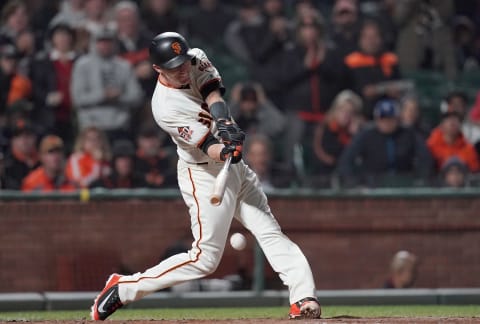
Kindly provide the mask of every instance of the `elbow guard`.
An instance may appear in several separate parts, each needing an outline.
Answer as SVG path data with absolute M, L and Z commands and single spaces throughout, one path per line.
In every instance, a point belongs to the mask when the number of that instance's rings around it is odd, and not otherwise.
M 231 120 L 231 117 L 229 109 L 225 102 L 221 101 L 217 101 L 212 104 L 209 108 L 210 108 L 210 113 L 211 115 L 215 121 L 222 120 Z

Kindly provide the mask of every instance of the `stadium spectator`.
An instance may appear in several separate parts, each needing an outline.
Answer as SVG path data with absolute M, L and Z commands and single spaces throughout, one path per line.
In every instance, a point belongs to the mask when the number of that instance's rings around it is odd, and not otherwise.
M 155 76 L 149 60 L 148 48 L 153 37 L 150 31 L 144 28 L 141 24 L 139 9 L 135 2 L 127 0 L 118 2 L 114 7 L 115 22 L 117 34 L 119 50 L 119 55 L 130 63 L 134 68 L 135 74 L 141 85 L 146 97 L 150 97 L 153 92 L 155 84 Z
M 19 34 L 29 29 L 30 20 L 25 2 L 21 0 L 10 0 L 3 6 L 1 14 L 0 39 L 0 46 L 7 44 L 14 45 L 16 44 L 16 40 Z
M 383 288 L 408 288 L 412 287 L 415 282 L 417 274 L 418 265 L 418 261 L 417 256 L 410 252 L 403 250 L 397 252 L 392 259 L 390 266 L 390 273 L 389 277 L 385 283 Z
M 30 30 L 25 30 L 18 35 L 16 39 L 15 46 L 18 52 L 18 59 L 17 70 L 19 74 L 24 76 L 29 77 L 31 73 L 31 66 L 35 56 L 37 52 L 34 33 Z
M 362 99 L 356 94 L 350 90 L 342 90 L 335 98 L 324 120 L 317 125 L 314 133 L 313 144 L 313 152 L 315 157 L 311 163 L 312 167 L 311 173 L 313 177 L 317 178 L 315 182 L 319 185 L 329 183 L 330 176 L 337 166 L 338 160 L 346 146 L 350 144 L 351 138 L 359 129 L 359 125 L 362 121 L 361 113 L 362 111 Z
M 440 124 L 432 131 L 427 141 L 428 146 L 436 162 L 437 169 L 439 170 L 444 163 L 451 157 L 456 156 L 468 165 L 469 170 L 472 172 L 476 172 L 480 170 L 480 166 L 478 157 L 474 147 L 465 138 L 462 132 L 461 127 L 462 118 L 463 116 L 459 110 L 456 110 L 455 106 L 450 105 L 445 111 L 442 106 L 441 119 Z
M 378 24 L 371 20 L 366 20 L 361 27 L 358 45 L 359 50 L 351 53 L 344 58 L 349 71 L 352 90 L 362 96 L 365 101 L 364 112 L 367 117 L 371 117 L 373 105 L 383 97 L 387 97 L 395 99 L 399 99 L 403 90 L 398 83 L 387 83 L 387 81 L 399 80 L 400 76 L 398 68 L 398 59 L 394 52 L 384 51 L 384 46 L 380 28 Z
M 272 141 L 266 136 L 262 134 L 256 134 L 248 137 L 245 143 L 245 148 L 244 159 L 251 169 L 255 171 L 262 187 L 265 192 L 269 192 L 277 188 L 284 188 L 289 187 L 294 179 L 293 174 L 287 170 L 283 170 L 279 165 L 274 163 L 273 154 L 273 148 Z
M 79 187 L 83 188 L 87 188 L 95 181 L 102 177 L 110 174 L 111 170 L 110 165 L 111 153 L 109 143 L 104 133 L 100 130 L 94 127 L 89 127 L 81 131 L 77 138 L 74 148 L 74 152 L 68 157 L 66 173 L 69 179 Z
M 83 24 L 82 28 L 88 32 L 90 36 L 94 36 L 98 33 L 107 28 L 112 28 L 109 19 L 109 5 L 107 0 L 85 0 L 84 5 L 85 19 L 83 20 Z
M 477 34 L 476 27 L 473 21 L 466 16 L 456 16 L 453 22 L 453 39 L 455 46 L 455 57 L 458 71 L 472 71 L 476 69 L 480 66 L 480 49 L 478 45 L 478 40 L 476 40 Z
M 71 91 L 72 100 L 76 111 L 79 128 L 83 129 L 90 126 L 94 126 L 106 132 L 110 141 L 121 138 L 132 138 L 131 120 L 134 110 L 139 107 L 142 97 L 142 92 L 131 65 L 115 55 L 115 34 L 110 29 L 104 29 L 96 34 L 95 49 L 85 56 L 80 57 L 75 63 L 73 69 Z
M 480 144 L 478 144 L 480 140 L 480 128 L 476 125 L 475 121 L 475 105 L 468 113 L 468 98 L 467 94 L 463 91 L 459 90 L 455 90 L 448 93 L 447 97 L 441 102 L 440 109 L 441 114 L 449 112 L 457 112 L 460 118 L 461 122 L 461 130 L 466 140 L 470 143 L 476 146 L 477 153 Z
M 34 114 L 33 118 L 35 122 L 42 126 L 44 132 L 55 134 L 62 138 L 68 152 L 73 144 L 74 132 L 74 128 L 72 120 L 72 102 L 70 93 L 70 89 L 73 65 L 77 58 L 77 54 L 74 49 L 75 39 L 75 31 L 67 24 L 60 23 L 51 27 L 49 31 L 49 42 L 48 51 L 38 53 L 32 66 L 32 81 L 34 85 L 33 90 Z
M 285 15 L 285 6 L 280 0 L 269 0 L 263 2 L 261 13 L 262 20 L 257 29 L 258 45 L 251 47 L 249 51 L 251 58 L 249 73 L 252 79 L 260 83 L 265 90 L 268 96 L 278 106 L 282 99 L 277 99 L 282 93 L 282 89 L 275 89 L 276 79 L 276 72 L 281 62 L 283 52 L 290 45 L 294 38 L 294 24 Z
M 84 25 L 86 17 L 85 8 L 85 0 L 63 0 L 59 6 L 59 9 L 56 15 L 52 18 L 50 22 L 50 27 L 58 24 L 69 24 L 74 30 L 78 30 Z
M 194 11 L 186 22 L 187 33 L 192 41 L 192 43 L 199 42 L 202 44 L 209 45 L 220 49 L 224 47 L 223 38 L 219 37 L 218 32 L 226 30 L 228 25 L 235 17 L 234 12 L 227 7 L 222 1 L 216 0 L 198 0 L 198 9 Z
M 466 117 L 467 113 L 467 107 L 468 99 L 467 94 L 463 91 L 459 90 L 455 90 L 448 93 L 446 97 L 442 102 L 440 107 L 441 113 L 454 112 L 458 113 L 462 120 Z
M 21 186 L 24 177 L 39 165 L 39 158 L 36 146 L 37 137 L 31 124 L 28 120 L 17 119 L 12 126 L 10 144 L 10 150 L 5 158 L 5 188 L 10 189 L 19 190 Z
M 325 28 L 322 17 L 315 11 L 305 15 L 297 22 L 296 31 L 296 42 L 294 46 L 284 51 L 276 70 L 276 74 L 271 74 L 282 93 L 281 102 L 289 123 L 284 145 L 286 154 L 284 160 L 288 164 L 292 164 L 294 148 L 300 144 L 307 146 L 303 149 L 311 150 L 313 131 L 319 121 L 323 120 L 324 114 L 328 109 L 335 95 L 343 89 L 346 69 L 342 61 L 327 48 L 324 36 Z
M 156 188 L 176 187 L 176 171 L 175 167 L 172 163 L 172 154 L 167 148 L 162 146 L 163 143 L 166 139 L 164 134 L 160 133 L 158 127 L 152 126 L 145 124 L 140 130 L 136 138 L 137 146 L 135 168 L 137 172 L 144 176 L 145 181 L 149 187 Z
M 181 22 L 179 14 L 177 13 L 175 1 L 171 0 L 143 0 L 142 3 L 143 6 L 142 11 L 142 21 L 146 24 L 147 28 L 155 34 L 170 31 L 178 31 L 181 27 Z M 216 33 L 217 37 L 219 35 Z
M 441 71 L 451 79 L 455 77 L 457 72 L 455 59 L 454 46 L 452 39 L 452 31 L 449 25 L 454 11 L 454 0 L 435 1 L 421 0 L 422 1 L 410 0 L 405 1 L 395 1 L 393 18 L 398 28 L 398 34 L 396 52 L 398 55 L 400 68 L 403 73 L 412 72 L 416 71 L 420 69 Z
M 262 133 L 267 136 L 272 140 L 281 135 L 286 129 L 286 119 L 283 113 L 267 99 L 261 85 L 249 82 L 239 82 L 232 88 L 231 96 L 230 109 L 233 117 L 239 126 L 249 134 Z
M 29 25 L 34 37 L 35 43 L 37 49 L 43 49 L 44 41 L 45 38 L 52 20 L 57 14 L 59 10 L 59 5 L 60 0 L 51 1 L 49 0 L 45 0 L 35 1 L 27 0 L 27 6 L 30 17 L 30 21 Z
M 71 182 L 69 180 L 65 173 L 64 147 L 63 142 L 57 135 L 47 135 L 41 140 L 39 147 L 41 165 L 31 172 L 23 179 L 22 186 L 22 191 L 36 191 L 40 192 L 63 191 L 73 191 L 78 188 Z
M 2 114 L 5 107 L 20 100 L 27 100 L 30 98 L 32 91 L 32 83 L 28 78 L 19 74 L 17 70 L 17 65 L 19 57 L 19 53 L 13 45 L 8 44 L 0 47 L 0 114 Z
M 230 22 L 224 34 L 224 42 L 231 55 L 242 61 L 244 64 L 251 65 L 255 63 L 255 59 L 254 55 L 256 47 L 261 46 L 262 34 L 265 21 L 258 3 L 256 0 L 243 0 L 238 11 L 238 17 Z
M 256 64 L 261 66 L 268 61 L 275 55 L 285 47 L 288 42 L 292 40 L 293 30 L 293 25 L 287 18 L 285 14 L 285 9 L 283 1 L 279 0 L 265 0 L 262 5 L 263 24 L 261 32 L 262 38 L 260 44 L 252 48 L 252 52 L 253 58 Z
M 147 184 L 142 175 L 137 173 L 134 166 L 135 158 L 135 148 L 132 142 L 128 140 L 119 140 L 114 142 L 112 150 L 113 154 L 113 160 L 112 165 L 113 169 L 110 175 L 103 177 L 92 183 L 91 187 L 95 188 L 97 187 L 101 187 L 109 189 L 129 189 L 147 187 Z
M 420 104 L 417 97 L 413 94 L 407 94 L 401 98 L 401 106 L 400 119 L 402 126 L 411 128 L 415 130 L 425 139 L 430 135 L 431 128 L 425 121 L 422 117 L 421 114 Z
M 458 157 L 454 156 L 445 161 L 440 170 L 439 180 L 440 180 L 439 186 L 446 187 L 459 188 L 464 187 L 468 184 L 468 180 L 470 172 L 468 166 L 461 160 Z
M 389 98 L 378 102 L 374 109 L 374 125 L 363 130 L 354 137 L 351 144 L 343 151 L 338 164 L 338 172 L 344 184 L 348 186 L 359 182 L 371 186 L 405 185 L 404 181 L 410 182 L 417 178 L 425 180 L 431 175 L 432 165 L 432 159 L 423 139 L 412 129 L 401 127 L 399 119 L 399 103 Z
M 357 49 L 358 39 L 358 32 L 360 29 L 360 21 L 357 1 L 353 0 L 336 0 L 332 8 L 331 17 L 331 25 L 329 29 L 329 38 L 332 42 L 335 49 L 335 53 L 340 57 L 344 57 Z

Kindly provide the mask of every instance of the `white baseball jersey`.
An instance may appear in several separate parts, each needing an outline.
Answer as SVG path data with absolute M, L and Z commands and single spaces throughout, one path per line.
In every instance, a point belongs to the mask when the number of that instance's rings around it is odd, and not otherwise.
M 163 261 L 142 273 L 122 277 L 119 282 L 119 297 L 124 304 L 137 300 L 150 293 L 190 280 L 201 278 L 213 272 L 220 263 L 233 216 L 254 235 L 271 265 L 289 289 L 291 304 L 304 298 L 315 296 L 314 280 L 308 262 L 299 248 L 283 234 L 268 205 L 267 199 L 254 172 L 242 161 L 231 166 L 222 203 L 218 207 L 210 204 L 210 197 L 216 177 L 223 164 L 212 160 L 198 146 L 212 130 L 211 120 L 205 120 L 205 108 L 201 92 L 204 87 L 214 83 L 221 86 L 221 79 L 216 69 L 211 65 L 203 51 L 194 48 L 195 55 L 190 74 L 191 80 L 190 87 L 183 89 L 170 88 L 158 82 L 152 99 L 152 108 L 154 117 L 159 126 L 169 133 L 176 145 L 179 157 L 178 168 L 178 184 L 184 200 L 189 209 L 193 238 L 192 249 L 187 252 L 175 255 Z
M 171 88 L 158 82 L 152 98 L 152 109 L 153 115 L 158 125 L 171 136 L 176 145 L 179 158 L 187 162 L 194 163 L 206 162 L 210 159 L 198 146 L 211 131 L 209 126 L 199 121 L 203 115 L 208 114 L 208 110 L 201 107 L 206 107 L 201 94 L 201 89 L 209 84 L 213 82 L 222 82 L 218 72 L 212 65 L 202 50 L 198 49 L 191 50 L 195 55 L 195 59 L 190 74 L 191 82 L 188 89 L 179 89 Z

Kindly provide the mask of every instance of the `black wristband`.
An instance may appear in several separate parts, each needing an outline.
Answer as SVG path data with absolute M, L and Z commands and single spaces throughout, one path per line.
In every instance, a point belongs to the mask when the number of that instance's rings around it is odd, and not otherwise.
M 221 101 L 217 101 L 210 105 L 210 113 L 214 120 L 216 121 L 224 119 L 225 120 L 231 120 L 231 117 L 229 109 L 225 102 Z

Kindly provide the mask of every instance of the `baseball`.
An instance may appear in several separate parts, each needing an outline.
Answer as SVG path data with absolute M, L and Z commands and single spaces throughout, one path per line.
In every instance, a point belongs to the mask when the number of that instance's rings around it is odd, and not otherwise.
M 242 234 L 237 232 L 237 233 L 232 234 L 230 238 L 230 243 L 233 248 L 237 250 L 243 250 L 246 246 L 247 241 L 246 240 L 245 236 Z

